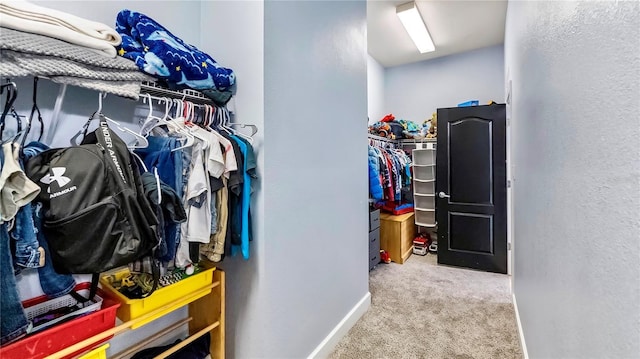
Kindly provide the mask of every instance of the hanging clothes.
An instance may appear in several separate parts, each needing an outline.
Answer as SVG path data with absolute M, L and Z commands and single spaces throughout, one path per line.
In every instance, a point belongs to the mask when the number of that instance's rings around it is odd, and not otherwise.
M 411 159 L 403 150 L 392 148 L 390 143 L 381 143 L 374 140 L 369 144 L 368 151 L 369 183 L 369 191 L 372 198 L 378 207 L 394 213 L 399 212 L 409 211 L 413 209 L 412 203 L 402 203 L 402 190 L 411 184 Z
M 250 142 L 242 137 L 223 129 L 217 131 L 208 124 L 204 125 L 193 118 L 178 117 L 169 124 L 163 124 L 151 129 L 152 137 L 156 136 L 164 138 L 151 140 L 154 148 L 138 151 L 148 166 L 168 167 L 161 170 L 166 177 L 171 177 L 166 182 L 181 196 L 187 217 L 175 232 L 175 251 L 162 258 L 165 261 L 173 259 L 176 267 L 183 267 L 198 261 L 201 256 L 215 262 L 223 260 L 225 253 L 235 254 L 242 253 L 243 258 L 249 259 L 249 243 L 252 239 L 250 206 L 252 189 L 252 180 L 256 179 L 256 157 Z M 170 150 L 166 144 L 158 150 L 156 142 L 170 143 L 171 138 L 177 145 Z M 184 137 L 185 132 L 194 138 L 190 146 L 185 146 Z M 189 111 L 179 114 L 189 117 Z M 166 231 L 165 237 L 172 232 Z M 177 170 L 181 163 L 181 171 Z M 172 240 L 167 238 L 168 244 Z

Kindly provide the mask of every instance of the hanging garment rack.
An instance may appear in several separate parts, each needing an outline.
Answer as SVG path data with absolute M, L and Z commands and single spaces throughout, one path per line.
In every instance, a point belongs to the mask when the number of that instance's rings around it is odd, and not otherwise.
M 381 146 L 388 145 L 394 147 L 392 148 L 397 148 L 399 143 L 399 141 L 370 134 L 368 134 L 369 143 L 373 143 Z
M 155 100 L 161 100 L 164 98 L 179 99 L 191 102 L 195 104 L 201 104 L 214 105 L 213 101 L 198 91 L 188 89 L 180 90 L 172 90 L 161 87 L 156 82 L 142 82 L 140 94 L 141 99 L 145 98 L 148 93 Z

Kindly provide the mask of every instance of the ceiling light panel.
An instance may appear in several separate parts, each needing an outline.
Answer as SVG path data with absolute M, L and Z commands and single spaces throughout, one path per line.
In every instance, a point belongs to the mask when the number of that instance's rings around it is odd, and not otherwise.
M 408 33 L 418 49 L 420 53 L 425 53 L 435 51 L 435 47 L 427 28 L 417 7 L 414 1 L 398 6 L 396 9 L 396 13 Z

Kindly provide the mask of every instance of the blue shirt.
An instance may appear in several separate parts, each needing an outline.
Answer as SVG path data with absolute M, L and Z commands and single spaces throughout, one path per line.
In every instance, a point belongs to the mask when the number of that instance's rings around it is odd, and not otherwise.
M 244 161 L 242 170 L 243 176 L 243 185 L 241 203 L 241 244 L 240 248 L 244 259 L 249 259 L 250 255 L 249 250 L 249 213 L 251 189 L 251 177 L 247 172 L 247 161 Z M 246 144 L 235 135 L 230 135 L 231 138 L 236 141 L 244 157 L 246 158 L 248 149 Z M 235 255 L 238 249 L 238 245 L 231 245 L 231 255 Z

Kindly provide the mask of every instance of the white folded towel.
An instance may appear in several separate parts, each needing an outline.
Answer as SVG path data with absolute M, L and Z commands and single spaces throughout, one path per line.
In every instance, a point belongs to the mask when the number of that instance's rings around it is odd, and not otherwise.
M 48 36 L 91 49 L 107 56 L 113 57 L 117 56 L 115 47 L 121 44 L 121 37 L 114 29 L 104 24 L 79 17 L 60 11 L 51 9 L 33 4 L 24 0 L 0 0 L 0 26 L 22 31 Z

